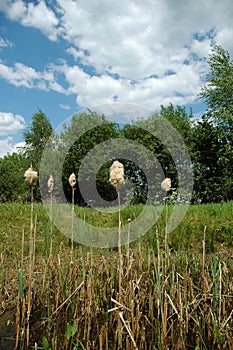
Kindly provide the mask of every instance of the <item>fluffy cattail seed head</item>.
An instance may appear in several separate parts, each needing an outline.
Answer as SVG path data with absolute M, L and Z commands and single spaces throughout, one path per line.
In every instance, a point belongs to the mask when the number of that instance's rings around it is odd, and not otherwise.
M 39 174 L 35 171 L 33 171 L 32 165 L 25 171 L 24 176 L 26 179 L 26 180 L 30 182 L 31 185 L 32 183 L 37 181 L 38 175 Z
M 51 174 L 49 178 L 47 185 L 48 183 L 48 192 L 51 193 L 52 193 L 54 185 L 54 182 L 53 177 Z
M 167 192 L 170 190 L 171 186 L 171 179 L 169 178 L 164 178 L 166 179 L 162 181 L 161 186 L 162 190 L 166 191 Z
M 76 178 L 74 173 L 72 173 L 69 178 L 69 183 L 72 188 L 75 186 L 76 182 Z
M 110 168 L 110 176 L 109 180 L 112 186 L 113 186 L 117 189 L 123 185 L 124 183 L 124 168 L 123 164 L 118 161 L 114 161 Z

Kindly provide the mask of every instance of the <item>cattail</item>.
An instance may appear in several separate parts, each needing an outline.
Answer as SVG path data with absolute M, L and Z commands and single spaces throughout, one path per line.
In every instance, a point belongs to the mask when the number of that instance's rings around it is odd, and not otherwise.
M 28 281 L 29 279 L 28 293 L 28 297 L 27 316 L 27 320 L 26 339 L 27 347 L 29 346 L 30 324 L 30 318 L 32 305 L 31 300 L 32 290 L 33 270 L 35 255 L 35 233 L 33 238 L 33 231 L 34 227 L 33 222 L 33 213 L 34 209 L 33 202 L 34 201 L 33 194 L 33 186 L 31 186 L 31 206 L 30 227 L 29 248 L 29 276 Z M 38 175 L 37 171 L 33 171 L 32 165 L 25 171 L 24 176 L 29 183 L 31 184 L 37 181 Z
M 37 181 L 38 175 L 39 174 L 35 171 L 33 171 L 32 165 L 25 171 L 24 176 L 26 179 L 26 180 L 30 182 L 31 185 L 32 183 Z
M 169 178 L 164 178 L 166 179 L 162 181 L 161 186 L 162 190 L 166 191 L 167 192 L 170 190 L 171 186 L 171 179 Z
M 113 187 L 114 186 L 117 189 L 121 187 L 124 183 L 124 168 L 123 164 L 118 161 L 114 161 L 110 168 L 110 177 L 109 181 Z
M 50 175 L 47 185 L 48 185 L 48 192 L 51 193 L 52 193 L 54 185 L 54 182 L 53 177 L 54 176 Z
M 54 182 L 53 177 L 51 174 L 50 176 L 47 183 L 48 187 L 48 191 L 50 194 L 50 236 L 50 244 L 49 259 L 51 258 L 52 254 L 53 244 L 53 240 L 52 236 L 53 232 L 53 226 L 52 222 L 53 212 L 53 192 Z M 47 244 L 46 247 L 47 249 Z M 47 253 L 47 250 L 46 251 Z
M 72 188 L 72 209 L 71 226 L 71 259 L 70 263 L 73 264 L 73 255 L 74 243 L 73 245 L 74 237 L 74 193 L 75 189 L 74 187 L 76 183 L 76 177 L 74 173 L 72 173 L 69 178 L 69 183 Z
M 114 186 L 117 190 L 124 184 L 124 168 L 123 164 L 118 161 L 114 161 L 110 168 L 110 176 L 109 181 L 113 187 Z M 119 286 L 119 295 L 121 295 L 122 291 L 122 286 L 123 266 L 123 260 L 121 250 L 121 214 L 120 195 L 120 191 L 116 191 L 118 192 L 118 244 L 119 264 L 118 284 Z
M 69 183 L 72 188 L 75 186 L 76 182 L 76 177 L 74 173 L 72 173 L 69 178 Z

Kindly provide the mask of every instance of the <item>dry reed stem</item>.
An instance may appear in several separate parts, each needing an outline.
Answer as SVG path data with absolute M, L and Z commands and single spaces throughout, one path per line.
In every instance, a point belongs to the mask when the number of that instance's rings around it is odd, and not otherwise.
M 78 287 L 66 298 L 52 314 L 52 316 L 56 315 L 56 314 L 70 299 L 80 290 L 84 283 L 84 281 L 82 281 Z
M 48 260 L 50 261 L 52 255 L 53 245 L 53 194 L 54 182 L 53 177 L 51 174 L 48 181 L 48 191 L 50 195 L 50 214 L 50 245 L 49 256 Z
M 120 197 L 120 193 L 118 190 L 118 245 L 119 263 L 119 272 L 118 276 L 119 292 L 120 297 L 122 293 L 122 285 L 123 267 L 123 258 L 121 250 L 121 210 Z
M 20 324 L 20 297 L 18 294 L 17 298 L 16 311 L 16 315 L 15 326 L 16 334 L 15 349 L 19 348 L 18 347 L 19 340 Z
M 73 264 L 73 259 L 74 241 L 74 208 L 75 210 L 74 201 L 74 193 L 75 189 L 74 187 L 76 183 L 76 178 L 74 173 L 72 173 L 69 178 L 69 182 L 71 187 L 72 187 L 72 209 L 71 226 L 71 259 L 70 263 Z
M 221 262 L 219 262 L 219 308 L 218 321 L 220 326 L 221 319 L 221 315 L 222 303 L 222 271 Z
M 110 176 L 109 181 L 113 187 L 115 187 L 117 191 L 118 203 L 118 244 L 119 264 L 118 282 L 119 288 L 119 294 L 121 297 L 122 291 L 122 285 L 123 265 L 123 258 L 121 250 L 121 212 L 120 193 L 119 189 L 123 186 L 124 182 L 124 168 L 123 164 L 118 161 L 114 161 L 111 166 L 110 169 Z
M 33 230 L 33 219 L 34 203 L 33 190 L 33 186 L 31 186 L 31 207 L 30 224 L 30 228 L 29 247 L 29 272 L 28 285 L 27 304 L 27 317 L 26 319 L 27 323 L 26 336 L 26 340 L 27 346 L 29 346 L 30 334 L 30 319 L 31 311 L 32 285 L 33 270 L 34 254 L 33 255 L 34 251 Z
M 71 263 L 73 263 L 73 258 L 74 242 L 74 189 L 72 186 L 72 226 L 71 231 L 72 229 L 71 245 Z
M 123 315 L 122 311 L 120 312 L 119 313 L 120 319 L 121 319 L 130 337 L 135 349 L 138 350 L 138 348 L 134 339 L 132 335 L 132 333 L 129 326 L 127 325 L 123 317 Z
M 206 291 L 206 286 L 205 269 L 205 257 L 206 251 L 205 246 L 206 234 L 207 226 L 205 225 L 203 234 L 202 249 L 202 274 L 203 286 L 203 290 L 205 294 Z

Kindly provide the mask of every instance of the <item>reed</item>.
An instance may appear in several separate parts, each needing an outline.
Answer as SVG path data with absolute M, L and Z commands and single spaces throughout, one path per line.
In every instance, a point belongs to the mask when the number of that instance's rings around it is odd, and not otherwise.
M 123 164 L 118 161 L 114 161 L 110 168 L 110 176 L 109 181 L 113 187 L 117 190 L 118 204 L 118 243 L 119 263 L 119 295 L 123 294 L 122 293 L 122 284 L 123 264 L 123 258 L 121 250 L 121 244 L 122 246 L 121 239 L 121 211 L 120 190 L 121 188 L 124 184 L 124 168 Z
M 74 241 L 74 213 L 75 215 L 74 208 L 74 195 L 75 187 L 74 187 L 76 183 L 76 177 L 74 173 L 72 173 L 69 178 L 69 183 L 72 189 L 72 209 L 71 226 L 71 264 L 73 264 L 73 259 Z
M 32 291 L 33 275 L 35 256 L 35 244 L 36 226 L 34 231 L 34 221 L 33 217 L 34 207 L 34 196 L 33 192 L 34 188 L 33 184 L 37 182 L 38 176 L 37 172 L 33 170 L 32 165 L 25 171 L 24 175 L 25 179 L 30 183 L 31 189 L 31 204 L 30 225 L 29 250 L 29 273 L 28 284 L 27 305 L 27 316 L 26 323 L 27 321 L 26 336 L 26 342 L 27 346 L 29 346 L 30 336 L 30 320 L 32 305 Z
M 54 184 L 54 180 L 52 175 L 50 175 L 47 185 L 48 185 L 48 192 L 50 195 L 50 213 L 49 211 L 50 219 L 50 244 L 49 259 L 50 259 L 52 255 L 53 243 L 53 194 Z
M 44 255 L 43 222 L 47 216 L 40 205 L 34 204 L 33 226 L 37 234 L 32 236 L 36 243 L 36 253 L 34 262 L 31 266 L 31 297 L 29 339 L 29 347 L 27 337 L 30 270 L 28 253 L 30 248 L 30 206 L 0 205 L 1 218 L 0 227 L 1 240 L 0 245 L 0 268 L 6 273 L 2 277 L 0 312 L 0 331 L 1 344 L 4 349 L 4 339 L 1 330 L 9 327 L 9 312 L 15 315 L 12 337 L 19 350 L 31 348 L 59 350 L 90 349 L 117 350 L 121 347 L 126 350 L 139 349 L 172 349 L 176 350 L 191 349 L 233 349 L 233 323 L 232 300 L 233 290 L 232 245 L 219 240 L 219 229 L 231 219 L 232 202 L 215 207 L 191 207 L 183 225 L 176 232 L 176 236 L 171 241 L 169 235 L 170 253 L 169 262 L 166 269 L 164 259 L 164 217 L 161 217 L 152 230 L 137 242 L 133 242 L 127 247 L 122 246 L 122 255 L 126 254 L 129 247 L 130 257 L 129 264 L 123 264 L 121 287 L 122 292 L 119 299 L 119 258 L 118 251 L 113 249 L 103 250 L 82 246 L 74 256 L 74 263 L 70 264 L 70 251 L 69 240 L 56 230 L 54 236 L 53 253 L 48 265 Z M 195 229 L 189 239 L 189 250 L 183 245 L 187 224 Z M 216 251 L 209 251 L 208 242 L 212 235 L 212 228 Z M 127 223 L 130 213 L 126 212 L 121 219 Z M 86 214 L 96 216 L 95 212 L 85 209 Z M 228 233 L 233 223 L 229 222 Z M 42 278 L 47 267 L 46 276 Z

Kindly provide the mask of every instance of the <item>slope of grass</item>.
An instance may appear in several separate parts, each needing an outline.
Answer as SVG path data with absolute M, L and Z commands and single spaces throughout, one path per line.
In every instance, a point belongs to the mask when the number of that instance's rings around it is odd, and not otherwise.
M 123 267 L 121 293 L 118 286 L 119 268 L 119 258 L 117 249 L 96 249 L 75 244 L 72 264 L 70 260 L 71 247 L 69 239 L 53 227 L 52 233 L 49 219 L 42 205 L 37 203 L 34 207 L 33 230 L 30 230 L 30 205 L 6 204 L 0 206 L 0 345 L 8 349 L 14 348 L 15 344 L 17 349 L 127 349 L 233 349 L 233 314 L 232 310 L 233 298 L 233 258 L 232 249 L 233 227 L 233 202 L 228 203 L 191 206 L 181 224 L 168 235 L 168 244 L 166 248 L 164 239 L 165 225 L 165 212 L 148 232 L 140 239 L 122 248 Z M 96 212 L 89 208 L 76 208 L 76 213 L 98 226 L 103 227 L 110 225 L 117 228 L 117 216 Z M 123 209 L 122 222 L 132 219 L 142 211 L 142 206 L 134 206 Z

